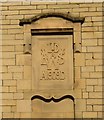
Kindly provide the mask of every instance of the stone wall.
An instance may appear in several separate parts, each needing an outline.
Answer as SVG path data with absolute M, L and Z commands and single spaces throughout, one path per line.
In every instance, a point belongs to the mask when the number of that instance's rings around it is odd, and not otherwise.
M 103 74 L 102 76 L 103 68 L 103 54 L 102 56 L 103 49 L 102 28 L 102 18 L 103 14 L 102 11 L 103 3 L 78 3 L 58 2 L 17 2 L 4 2 L 0 7 L 2 10 L 2 15 L 0 19 L 2 25 L 2 29 L 0 31 L 2 34 L 2 70 L 0 71 L 2 75 L 2 80 L 0 83 L 2 86 L 2 118 L 31 118 L 31 97 L 33 93 L 31 86 L 31 54 L 24 54 L 24 30 L 22 26 L 19 26 L 19 20 L 25 18 L 29 18 L 34 16 L 40 13 L 53 12 L 69 13 L 69 12 L 75 16 L 81 17 L 85 17 L 85 21 L 82 25 L 82 31 L 81 29 L 82 37 L 81 35 L 82 41 L 81 47 L 82 49 L 81 53 L 75 53 L 75 64 L 74 68 L 76 81 L 75 82 L 75 89 L 74 94 L 76 95 L 77 101 L 76 114 L 76 118 L 102 118 L 102 80 Z

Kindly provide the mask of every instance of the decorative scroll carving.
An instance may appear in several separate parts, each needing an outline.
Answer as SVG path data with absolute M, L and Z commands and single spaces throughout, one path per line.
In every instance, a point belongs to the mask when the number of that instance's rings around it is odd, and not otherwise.
M 41 49 L 41 67 L 42 71 L 40 76 L 41 76 L 40 80 L 64 80 L 65 78 L 65 74 L 63 70 L 61 69 L 65 62 L 64 58 L 65 52 L 65 48 L 61 48 L 63 47 L 61 46 L 56 42 L 49 42 L 44 46 L 45 47 Z
M 31 100 L 38 99 L 39 99 L 45 102 L 49 102 L 54 101 L 55 102 L 59 102 L 63 100 L 69 98 L 67 99 L 71 99 L 74 103 L 75 99 L 72 95 L 68 95 L 62 96 L 62 97 L 57 99 L 53 97 L 52 97 L 48 99 L 43 97 L 39 95 L 36 95 L 32 97 Z

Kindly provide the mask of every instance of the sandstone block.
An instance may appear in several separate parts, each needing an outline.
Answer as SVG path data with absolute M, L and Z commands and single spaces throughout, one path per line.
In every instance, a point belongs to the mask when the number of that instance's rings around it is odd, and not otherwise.
M 4 40 L 2 43 L 2 45 L 23 45 L 23 40 L 18 40 L 18 42 L 17 42 L 14 40 Z
M 102 53 L 94 53 L 94 58 L 97 59 L 102 59 L 103 57 Z
M 94 99 L 98 98 L 102 98 L 102 93 L 100 92 L 90 92 L 89 94 L 89 98 L 96 98 Z
M 94 35 L 95 38 L 102 39 L 102 32 L 95 32 Z M 100 46 L 99 45 L 99 47 L 100 47 Z
M 8 99 L 9 100 L 3 100 L 2 103 L 3 106 L 7 106 L 5 105 L 11 106 L 16 105 L 16 100 L 12 100 Z
M 84 118 L 97 118 L 97 112 L 84 112 L 83 115 Z
M 98 83 L 98 79 L 86 79 L 86 84 L 89 85 L 97 85 Z
M 30 5 L 32 3 L 29 1 L 23 1 L 23 5 Z
M 28 9 L 29 10 L 34 9 L 32 10 L 36 9 L 36 7 L 35 5 L 33 6 L 26 5 L 28 6 L 23 7 L 25 6 L 9 6 L 9 9 L 12 10 L 21 10 L 19 11 L 23 10 L 27 10 Z
M 10 85 L 9 90 L 9 92 L 11 92 L 15 93 L 17 91 L 17 87 L 13 86 L 11 87 Z
M 102 21 L 102 17 L 92 17 L 92 21 Z
M 102 16 L 102 12 L 81 12 L 80 15 L 83 16 Z
M 5 2 L 4 1 L 3 6 L 15 6 L 15 7 L 19 5 L 22 5 L 22 2 L 21 1 L 15 2 L 17 1 L 12 2 L 11 0 L 11 2 L 7 1 L 9 2 Z
M 102 5 L 103 4 L 99 3 L 96 2 L 95 4 L 91 3 L 86 3 L 88 4 L 84 3 L 79 5 L 81 7 L 93 7 L 91 6 L 96 7 L 101 7 Z
M 82 53 L 87 52 L 87 47 L 82 47 L 82 52 L 84 52 Z
M 102 105 L 94 105 L 93 107 L 94 111 L 102 111 L 103 108 Z
M 12 79 L 12 73 L 3 73 L 2 75 L 2 79 L 5 79 L 3 80 L 8 79 L 10 79 L 8 80 Z
M 11 106 L 3 106 L 2 111 L 5 112 L 11 112 Z
M 75 107 L 76 111 L 85 111 L 86 109 L 86 100 L 84 99 L 77 99 L 76 102 L 76 106 Z
M 102 72 L 94 72 L 90 73 L 90 78 L 96 78 L 94 79 L 98 78 L 102 78 Z
M 16 10 L 17 11 L 2 11 L 2 14 L 5 15 L 16 15 L 20 12 Z
M 29 100 L 17 100 L 17 112 L 31 112 L 31 101 Z
M 8 66 L 8 71 L 11 72 L 23 72 L 23 66 Z
M 23 73 L 21 72 L 17 72 L 19 73 L 13 73 L 13 79 L 22 79 L 23 77 Z
M 31 89 L 31 81 L 29 80 L 18 80 L 17 83 L 17 89 L 26 90 Z
M 31 72 L 32 67 L 30 66 L 24 66 L 24 79 L 31 79 L 32 77 L 32 70 Z
M 24 55 L 16 55 L 16 65 L 24 65 Z
M 93 22 L 93 26 L 98 26 L 96 27 L 101 26 L 102 26 L 102 22 L 97 21 L 98 22 L 94 21 L 96 22 Z M 94 32 L 95 38 L 97 38 L 95 37 L 101 38 L 102 32 Z
M 6 16 L 6 19 L 9 20 L 16 20 L 23 19 L 23 15 L 15 15 L 11 16 L 13 15 L 10 15 Z M 16 28 L 16 25 L 15 27 L 11 26 L 13 27 L 11 28 Z
M 85 55 L 80 53 L 76 53 L 75 56 L 75 66 L 84 66 L 85 64 Z
M 2 62 L 3 65 L 15 65 L 15 59 L 3 59 Z
M 87 39 L 95 38 L 94 37 L 93 32 L 83 32 L 82 34 L 82 38 Z
M 14 46 L 3 46 L 2 49 L 3 52 L 13 52 L 14 50 Z
M 104 118 L 103 116 L 103 112 L 98 112 L 98 118 Z
M 16 106 L 11 106 L 11 112 L 14 112 L 12 113 L 16 112 Z
M 3 99 L 13 99 L 13 93 L 3 93 L 2 98 Z
M 23 52 L 23 45 L 16 45 L 15 47 L 15 51 L 18 52 Z
M 86 86 L 85 86 L 86 85 L 85 83 L 86 83 L 85 79 L 81 79 L 75 82 L 75 83 L 77 82 L 77 85 L 75 86 L 76 89 L 78 87 L 78 89 L 84 89 Z M 77 85 L 78 85 L 78 86 Z M 76 87 L 77 86 L 77 87 Z
M 37 14 L 41 13 L 41 10 L 21 10 L 20 13 L 20 15 L 33 14 Z
M 14 118 L 20 118 L 20 113 L 16 112 L 14 114 Z
M 31 55 L 17 55 L 16 58 L 16 64 L 19 65 L 27 65 L 25 66 L 31 65 Z
M 17 84 L 16 80 L 4 80 L 3 83 L 4 86 L 16 86 L 16 82 Z
M 23 33 L 23 30 L 21 29 L 12 29 L 8 30 L 8 33 L 11 34 L 16 34 Z M 16 24 L 18 21 L 19 20 L 14 21 L 16 20 L 12 20 L 11 23 L 14 24 L 12 23 Z
M 2 92 L 6 92 L 4 93 L 9 92 L 9 87 L 7 86 L 3 86 L 2 88 Z
M 54 9 L 58 8 L 62 9 L 63 8 L 69 8 L 69 5 L 48 5 L 48 9 L 52 8 L 50 9 L 54 8 L 52 9 L 56 8 Z
M 22 34 L 16 34 L 16 40 L 23 40 L 24 39 L 24 35 Z
M 35 9 L 46 9 L 48 7 L 45 5 L 37 5 L 37 8 Z
M 88 93 L 86 92 L 83 93 L 83 98 L 88 98 Z
M 99 30 L 99 26 L 98 28 L 97 26 L 91 27 L 92 26 L 88 27 L 87 26 L 82 28 L 82 32 L 90 32 L 88 31 L 92 32 L 95 32 Z
M 41 1 L 43 2 L 35 1 L 37 2 L 31 1 L 31 5 L 35 5 L 46 4 L 53 4 L 53 5 L 57 3 L 53 1 L 49 2 L 47 1 L 45 2 Z
M 7 72 L 8 70 L 7 66 L 2 66 L 2 70 L 0 66 L 0 72 Z
M 97 7 L 97 11 L 102 11 L 102 8 L 101 7 Z
M 99 72 L 104 71 L 104 67 L 100 66 L 96 66 L 95 69 L 95 71 Z
M 76 79 L 80 78 L 81 74 L 80 67 L 75 67 L 75 78 L 78 78 Z
M 23 93 L 14 93 L 14 99 L 19 100 L 19 99 L 23 99 Z
M 103 90 L 102 86 L 98 85 L 100 86 L 94 86 L 94 91 L 97 92 L 102 92 Z
M 19 21 L 18 18 L 16 21 L 13 17 L 13 21 L 11 18 L 11 24 L 16 25 L 18 25 Z M 20 29 L 15 29 L 14 27 L 14 31 L 13 33 L 13 29 L 8 29 L 11 30 L 7 32 L 11 34 L 14 33 L 12 34 L 17 33 L 18 33 L 18 30 Z M 20 31 L 21 34 L 23 31 Z
M 97 46 L 97 40 L 83 40 L 82 43 L 83 46 Z
M 88 8 L 84 7 L 86 8 L 77 8 L 73 9 L 73 12 L 77 12 L 88 11 Z
M 88 11 L 96 11 L 96 7 L 92 7 L 88 9 L 90 10 Z
M 6 6 L 0 6 L 0 10 L 7 10 L 9 8 Z
M 93 72 L 94 70 L 94 66 L 84 66 L 86 67 L 81 67 L 81 71 L 84 72 Z
M 2 21 L 2 25 L 6 24 L 10 24 L 10 20 L 3 20 L 1 21 L 0 19 L 0 24 Z
M 21 118 L 31 118 L 31 113 L 25 112 L 27 113 L 23 112 L 25 113 L 21 113 Z
M 87 105 L 87 111 L 92 111 L 93 110 L 92 105 Z
M 86 65 L 90 65 L 88 66 L 92 65 L 97 66 L 98 64 L 98 66 L 103 64 L 103 61 L 102 60 L 98 60 L 94 59 L 95 60 L 86 60 Z
M 9 60 L 10 58 L 10 60 L 15 58 L 15 54 L 12 52 L 3 52 L 2 57 L 3 58 Z M 5 64 L 6 64 L 6 63 L 5 62 Z
M 8 113 L 3 113 L 3 118 L 13 118 L 13 113 L 9 113 L 7 112 Z
M 88 72 L 84 72 L 81 74 L 81 78 L 90 78 L 90 73 Z

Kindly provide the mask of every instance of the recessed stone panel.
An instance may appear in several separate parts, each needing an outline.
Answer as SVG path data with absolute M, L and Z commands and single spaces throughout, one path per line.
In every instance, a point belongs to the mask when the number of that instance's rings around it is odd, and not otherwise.
M 33 88 L 38 89 L 36 90 L 59 89 L 72 89 L 73 85 L 73 50 L 72 45 L 73 47 L 72 41 L 72 37 L 70 34 L 69 36 L 65 35 L 61 36 L 57 35 L 54 35 L 50 36 L 33 36 L 32 39 L 32 79 L 33 85 L 32 83 Z

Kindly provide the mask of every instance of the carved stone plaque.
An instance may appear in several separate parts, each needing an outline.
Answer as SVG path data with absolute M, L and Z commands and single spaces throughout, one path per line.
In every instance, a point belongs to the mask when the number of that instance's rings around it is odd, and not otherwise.
M 65 35 L 61 36 L 62 35 L 54 35 L 50 36 L 33 36 L 32 39 L 32 84 L 33 88 L 39 90 L 56 89 L 72 89 L 73 85 L 73 50 L 72 37 L 70 34 L 69 36 Z

